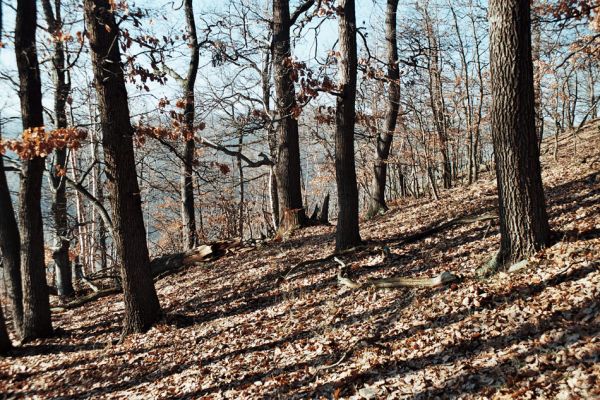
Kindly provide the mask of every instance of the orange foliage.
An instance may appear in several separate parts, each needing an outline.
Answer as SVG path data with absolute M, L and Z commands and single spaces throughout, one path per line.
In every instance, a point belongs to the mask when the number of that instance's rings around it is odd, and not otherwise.
M 20 139 L 0 141 L 0 154 L 4 154 L 8 150 L 15 152 L 21 159 L 31 159 L 37 157 L 45 157 L 53 151 L 57 149 L 68 148 L 78 148 L 82 140 L 86 138 L 88 132 L 82 129 L 73 127 L 56 129 L 51 131 L 46 131 L 44 126 L 31 128 L 24 130 Z

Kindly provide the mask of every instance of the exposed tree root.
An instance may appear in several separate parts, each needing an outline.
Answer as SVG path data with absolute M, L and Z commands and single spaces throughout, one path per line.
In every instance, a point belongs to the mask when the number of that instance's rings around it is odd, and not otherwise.
M 63 305 L 51 308 L 51 312 L 60 312 L 79 307 L 87 303 L 100 298 L 114 294 L 119 293 L 120 289 L 112 287 L 114 288 L 103 289 L 72 301 Z
M 485 213 L 487 214 L 473 216 L 461 217 L 440 223 L 431 228 L 425 230 L 405 237 L 400 240 L 399 244 L 408 244 L 413 243 L 452 227 L 454 226 L 483 221 L 490 221 L 497 218 L 497 215 L 493 213 Z M 379 247 L 382 244 L 379 243 L 375 244 L 367 244 L 342 251 L 333 253 L 325 257 L 321 258 L 302 261 L 292 266 L 283 277 L 286 281 L 292 279 L 296 276 L 291 274 L 299 269 L 310 265 L 324 263 L 332 260 L 336 257 L 342 255 L 355 252 L 364 249 L 370 249 L 375 246 Z M 388 247 L 384 246 L 382 250 L 385 258 L 389 258 L 390 252 Z M 387 242 L 398 241 L 398 238 L 386 241 Z M 394 285 L 394 282 L 389 282 L 388 285 Z
M 413 243 L 435 234 L 455 226 L 468 224 L 477 222 L 493 220 L 498 218 L 497 214 L 493 213 L 487 213 L 482 215 L 469 216 L 456 218 L 443 222 L 423 231 L 401 238 L 399 244 L 406 244 Z M 398 238 L 393 239 L 398 241 Z
M 325 263 L 333 259 L 338 256 L 346 254 L 355 252 L 365 248 L 370 247 L 367 245 L 363 245 L 361 246 L 355 247 L 338 252 L 335 252 L 325 257 L 320 258 L 316 259 L 305 260 L 293 265 L 283 277 L 286 280 L 290 280 L 296 276 L 291 273 L 303 267 L 315 264 Z
M 386 288 L 413 287 L 419 288 L 424 287 L 435 287 L 458 281 L 459 277 L 447 271 L 441 273 L 435 277 L 429 278 L 412 278 L 396 277 L 373 280 L 369 280 L 364 283 L 358 283 L 345 276 L 347 267 L 345 263 L 335 256 L 334 259 L 340 266 L 337 276 L 338 284 L 354 289 L 365 287 Z

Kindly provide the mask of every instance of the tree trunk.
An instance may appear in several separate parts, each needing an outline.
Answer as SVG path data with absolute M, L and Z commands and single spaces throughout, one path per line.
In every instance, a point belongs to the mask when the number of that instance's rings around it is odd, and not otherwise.
M 244 220 L 245 202 L 244 173 L 242 161 L 241 156 L 243 149 L 243 131 L 241 128 L 239 132 L 238 145 L 238 151 L 237 164 L 239 180 L 239 190 L 240 198 L 238 208 L 238 229 L 237 227 L 238 234 L 241 240 L 245 239 L 244 238 Z
M 22 162 L 19 198 L 19 225 L 21 244 L 21 257 L 23 300 L 23 340 L 27 341 L 32 339 L 50 336 L 52 332 L 52 327 L 49 303 L 49 296 L 44 258 L 44 242 L 41 206 L 41 190 L 44 167 L 44 158 L 36 156 Z M 21 111 L 24 129 L 32 129 L 44 126 L 40 75 L 36 47 L 36 2 L 32 0 L 18 0 L 17 7 L 15 33 L 15 50 L 19 75 Z
M 338 17 L 339 41 L 339 86 L 342 93 L 336 98 L 335 162 L 339 212 L 336 231 L 336 250 L 342 250 L 360 244 L 358 209 L 359 209 L 358 192 L 355 165 L 354 142 L 355 112 L 357 69 L 355 0 L 341 0 L 339 4 L 341 11 Z
M 12 345 L 10 340 L 6 326 L 2 309 L 2 305 L 0 303 L 0 356 L 5 355 L 12 349 Z M 1 11 L 0 13 L 0 19 L 1 17 Z
M 55 165 L 50 169 L 50 173 L 53 191 L 52 211 L 55 225 L 56 247 L 52 254 L 56 270 L 56 286 L 59 296 L 71 296 L 74 292 L 72 282 L 72 273 L 69 258 L 69 249 L 67 209 L 66 188 L 65 180 L 57 172 L 66 170 L 66 148 L 55 150 Z M 64 45 L 62 40 L 54 40 L 53 68 L 55 85 L 54 102 L 54 107 L 56 122 L 56 128 L 67 128 L 66 104 L 71 85 L 66 80 Z M 62 29 L 61 6 L 61 0 L 55 1 L 56 9 L 54 13 L 49 0 L 43 0 L 42 5 L 50 33 L 55 36 L 61 33 Z
M 321 209 L 317 217 L 317 221 L 322 224 L 329 224 L 329 207 L 330 197 L 329 193 L 327 193 L 323 201 Z
M 107 0 L 84 0 L 85 16 L 92 53 L 92 62 L 99 105 L 107 183 L 110 196 L 117 254 L 122 264 L 121 271 L 125 308 L 123 335 L 146 331 L 161 315 L 160 306 L 149 269 L 149 255 L 147 245 L 141 204 L 140 191 L 137 179 L 132 139 L 133 129 L 130 123 L 128 102 L 123 73 L 120 64 L 121 57 L 118 42 L 118 29 L 111 6 Z
M 493 100 L 491 112 L 492 135 L 494 148 L 499 197 L 499 212 L 501 239 L 501 244 L 497 259 L 500 265 L 521 260 L 548 244 L 549 236 L 549 228 L 545 205 L 535 125 L 535 115 L 530 23 L 530 2 L 526 0 L 491 0 L 490 5 L 490 49 L 492 92 Z
M 460 52 L 461 68 L 462 66 L 465 88 L 465 92 L 466 98 L 462 101 L 466 104 L 463 105 L 466 119 L 466 126 L 468 142 L 468 184 L 472 184 L 474 176 L 475 158 L 473 157 L 474 149 L 473 118 L 473 106 L 471 96 L 471 82 L 469 72 L 469 66 L 466 55 L 467 49 L 465 48 L 457 16 L 453 6 L 449 6 L 453 17 L 454 26 L 458 41 Z M 454 154 L 458 154 L 457 150 Z M 455 171 L 459 170 L 455 167 Z
M 425 21 L 425 25 L 428 41 L 429 51 L 429 55 L 428 59 L 430 103 L 433 115 L 434 123 L 440 143 L 440 152 L 442 156 L 442 175 L 443 187 L 447 189 L 451 187 L 452 180 L 451 163 L 450 157 L 448 153 L 448 138 L 446 112 L 443 95 L 443 91 L 441 77 L 441 70 L 439 56 L 440 51 L 438 43 L 437 33 L 433 29 L 432 22 L 427 9 L 424 9 Z
M 388 62 L 388 70 L 389 88 L 386 109 L 386 115 L 384 123 L 384 132 L 377 135 L 376 156 L 373 173 L 373 190 L 370 208 L 368 214 L 373 216 L 380 212 L 388 210 L 385 199 L 385 190 L 387 177 L 388 159 L 398 116 L 400 97 L 400 87 L 399 82 L 400 76 L 398 63 L 397 40 L 397 33 L 396 29 L 397 21 L 397 10 L 399 0 L 387 0 L 386 23 L 386 35 Z
M 274 232 L 278 230 L 280 220 L 279 211 L 279 197 L 278 193 L 276 172 L 277 158 L 277 133 L 273 126 L 272 119 L 267 131 L 269 151 L 271 159 L 275 164 L 270 166 L 269 175 L 269 194 L 271 214 L 271 222 Z M 265 112 L 272 118 L 272 116 L 270 105 L 271 95 L 270 91 L 271 85 L 270 81 L 271 75 L 271 62 L 270 51 L 266 51 L 264 56 L 263 65 L 261 73 L 262 97 Z
M 5 286 L 11 309 L 14 328 L 17 335 L 21 336 L 23 312 L 23 302 L 21 282 L 20 259 L 20 237 L 9 188 L 4 168 L 4 164 L 2 155 L 0 155 L 0 253 L 3 258 L 2 265 L 4 269 L 3 273 Z M 3 30 L 2 21 L 2 4 L 0 1 L 0 37 L 2 37 Z M 0 140 L 2 139 L 1 124 L 0 126 Z
M 4 280 L 11 309 L 14 327 L 18 335 L 21 335 L 23 312 L 23 299 L 21 282 L 20 259 L 20 235 L 13 207 L 11 196 L 4 169 L 3 158 L 4 157 L 0 156 L 0 252 L 3 258 L 2 265 L 4 269 Z
M 485 89 L 483 81 L 483 67 L 480 54 L 480 39 L 479 39 L 476 27 L 475 18 L 472 12 L 469 15 L 473 32 L 473 38 L 475 46 L 475 53 L 476 69 L 479 85 L 479 101 L 474 123 L 474 137 L 472 155 L 472 163 L 474 167 L 473 174 L 473 180 L 477 181 L 479 177 L 479 165 L 480 161 L 479 152 L 479 143 L 483 110 L 483 103 L 485 95 Z
M 279 214 L 282 219 L 282 229 L 286 230 L 295 226 L 301 226 L 306 223 L 305 211 L 303 207 L 301 189 L 301 173 L 297 110 L 291 60 L 290 33 L 291 24 L 288 0 L 273 0 L 273 40 L 272 44 L 273 54 L 272 58 L 275 84 L 277 115 L 279 120 L 277 144 L 276 172 L 279 206 Z
M 542 92 L 541 80 L 542 80 L 540 64 L 541 40 L 541 30 L 540 21 L 536 20 L 532 24 L 533 39 L 532 54 L 532 58 L 534 62 L 534 96 L 535 118 L 535 123 L 538 148 L 541 148 L 541 144 L 543 139 L 544 119 L 543 115 Z
M 193 168 L 195 160 L 194 122 L 195 114 L 195 99 L 194 88 L 197 75 L 199 60 L 199 52 L 192 0 L 185 0 L 184 4 L 191 55 L 189 63 L 187 77 L 184 83 L 184 94 L 186 98 L 185 109 L 186 139 L 184 152 L 183 156 L 184 160 L 182 167 L 181 185 L 183 233 L 184 239 L 184 250 L 188 250 L 194 248 L 198 243 L 196 227 L 193 174 Z

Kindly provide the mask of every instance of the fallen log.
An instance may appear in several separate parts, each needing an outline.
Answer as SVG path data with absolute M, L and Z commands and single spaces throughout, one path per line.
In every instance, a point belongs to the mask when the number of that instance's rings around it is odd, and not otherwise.
M 218 258 L 228 253 L 235 251 L 242 250 L 243 244 L 239 241 L 220 241 L 202 245 L 185 252 L 166 255 L 153 259 L 150 264 L 150 269 L 153 277 L 157 278 L 162 276 L 166 273 L 170 273 L 187 266 L 196 265 Z
M 226 254 L 241 246 L 240 241 L 221 241 L 199 246 L 191 250 L 185 252 L 161 256 L 152 260 L 150 264 L 150 270 L 153 277 L 157 279 L 185 267 L 199 264 Z M 97 286 L 93 293 L 74 300 L 63 305 L 51 308 L 51 312 L 58 312 L 79 307 L 94 300 L 113 294 L 119 293 L 123 290 L 118 287 L 112 287 L 104 289 L 98 289 Z

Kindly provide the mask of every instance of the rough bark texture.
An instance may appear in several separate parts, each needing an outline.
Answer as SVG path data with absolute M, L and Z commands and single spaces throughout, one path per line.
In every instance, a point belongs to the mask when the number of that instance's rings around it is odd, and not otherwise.
M 490 47 L 492 94 L 493 98 L 491 113 L 492 134 L 494 149 L 499 196 L 499 207 L 501 243 L 498 261 L 501 265 L 521 260 L 547 244 L 549 237 L 549 225 L 545 207 L 535 123 L 533 75 L 530 23 L 530 4 L 528 0 L 491 0 L 490 5 Z
M 49 295 L 45 270 L 43 224 L 40 204 L 42 179 L 44 168 L 44 158 L 35 157 L 30 160 L 24 160 L 22 164 L 19 197 L 19 225 L 21 244 L 21 257 L 23 301 L 23 312 L 22 337 L 24 341 L 52 335 L 52 328 L 49 303 Z M 36 2 L 32 0 L 18 0 L 17 7 L 15 33 L 15 49 L 19 79 L 19 87 L 23 129 L 43 127 L 43 115 L 40 73 L 37 56 L 35 36 L 37 20 L 36 15 Z
M 2 306 L 0 303 L 0 355 L 5 355 L 11 350 L 12 346 L 6 327 L 4 317 L 2 310 Z
M 53 196 L 52 211 L 55 225 L 56 247 L 52 254 L 56 270 L 56 286 L 58 294 L 62 296 L 71 296 L 74 292 L 72 282 L 72 273 L 69 258 L 69 250 L 67 209 L 66 187 L 65 180 L 56 174 L 57 170 L 66 170 L 66 148 L 56 150 L 54 154 L 55 162 L 50 171 L 53 188 Z M 54 40 L 54 53 L 52 57 L 55 88 L 54 99 L 54 107 L 56 122 L 56 128 L 67 128 L 66 102 L 70 91 L 70 85 L 66 79 L 64 44 L 62 40 Z M 55 2 L 56 8 L 54 13 L 49 0 L 42 0 L 42 6 L 51 35 L 56 35 L 62 32 L 61 0 Z
M 291 24 L 288 0 L 273 0 L 273 68 L 275 85 L 277 116 L 279 120 L 277 142 L 276 175 L 279 206 L 279 214 L 282 219 L 281 229 L 287 230 L 292 227 L 305 224 L 306 218 L 302 200 L 301 187 L 301 174 L 298 123 L 295 113 L 297 106 L 295 96 L 294 83 L 291 76 L 292 68 L 291 63 L 290 30 Z
M 338 17 L 339 43 L 340 56 L 339 63 L 339 86 L 342 94 L 336 98 L 335 162 L 339 212 L 336 233 L 336 249 L 341 250 L 358 245 L 361 241 L 359 230 L 358 208 L 359 204 L 355 166 L 354 143 L 355 109 L 357 69 L 356 31 L 355 4 L 354 0 L 341 0 L 339 4 L 342 11 Z
M 92 53 L 92 60 L 99 105 L 107 183 L 112 208 L 116 250 L 122 264 L 121 271 L 125 308 L 123 335 L 147 330 L 161 315 L 160 307 L 149 269 L 149 258 L 142 212 L 139 186 L 137 180 L 132 139 L 133 130 L 130 124 L 128 102 L 123 73 L 120 64 L 120 52 L 117 43 L 118 28 L 108 0 L 85 0 L 85 16 Z
M 388 95 L 386 105 L 386 115 L 384 123 L 384 131 L 377 136 L 376 153 L 376 158 L 373 173 L 373 189 L 369 215 L 373 216 L 381 211 L 386 211 L 387 207 L 385 199 L 385 192 L 388 166 L 387 162 L 389 155 L 398 116 L 400 97 L 400 91 L 399 80 L 400 76 L 398 63 L 397 40 L 397 32 L 396 28 L 397 22 L 397 10 L 399 0 L 387 0 L 386 23 L 386 36 L 388 63 L 388 76 L 389 82 Z
M 183 224 L 184 250 L 188 250 L 194 248 L 197 244 L 198 240 L 196 228 L 193 174 L 193 168 L 195 157 L 194 125 L 195 111 L 195 98 L 194 89 L 197 75 L 199 60 L 199 52 L 192 0 L 185 0 L 184 6 L 188 31 L 190 51 L 191 51 L 187 77 L 184 82 L 184 94 L 186 98 L 185 109 L 185 123 L 188 136 L 185 145 L 183 156 L 184 160 L 181 172 L 182 220 Z

